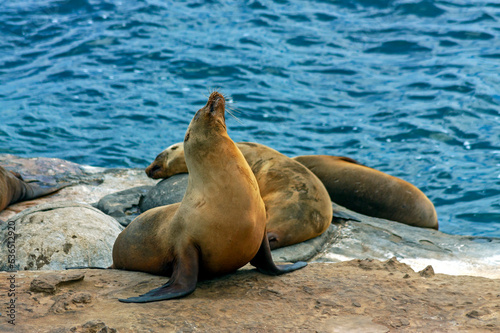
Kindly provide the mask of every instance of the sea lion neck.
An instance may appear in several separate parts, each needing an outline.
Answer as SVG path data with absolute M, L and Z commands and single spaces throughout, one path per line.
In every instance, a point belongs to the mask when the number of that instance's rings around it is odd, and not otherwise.
M 225 132 L 215 136 L 201 139 L 195 138 L 197 137 L 192 138 L 190 144 L 185 144 L 185 164 L 187 167 L 189 174 L 200 166 L 202 167 L 197 172 L 197 174 L 204 175 L 206 171 L 203 166 L 207 163 L 217 165 L 219 169 L 225 162 L 227 155 L 233 155 L 230 151 L 237 149 L 233 142 Z M 227 147 L 233 148 L 231 150 Z

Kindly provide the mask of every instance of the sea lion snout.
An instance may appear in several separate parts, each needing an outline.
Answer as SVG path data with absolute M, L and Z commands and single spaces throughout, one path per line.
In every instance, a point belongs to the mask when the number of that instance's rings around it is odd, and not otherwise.
M 153 165 L 148 166 L 145 171 L 149 178 L 156 179 L 161 177 L 157 174 L 157 173 L 162 170 L 160 166 L 156 164 L 151 164 Z
M 208 105 L 213 104 L 211 103 L 216 103 L 222 100 L 224 102 L 225 100 L 223 95 L 216 91 L 214 91 L 210 96 L 208 101 L 207 104 Z
M 198 110 L 193 119 L 196 123 L 201 120 L 204 122 L 209 121 L 207 122 L 212 122 L 215 120 L 214 124 L 217 123 L 221 123 L 225 128 L 225 99 L 223 95 L 217 92 L 213 92 L 210 96 L 205 106 L 199 110 Z M 184 141 L 186 143 L 186 137 Z
M 225 107 L 225 100 L 222 94 L 221 94 L 217 92 L 213 92 L 210 96 L 210 97 L 207 103 L 207 106 L 212 114 L 217 113 L 221 111 L 224 111 Z

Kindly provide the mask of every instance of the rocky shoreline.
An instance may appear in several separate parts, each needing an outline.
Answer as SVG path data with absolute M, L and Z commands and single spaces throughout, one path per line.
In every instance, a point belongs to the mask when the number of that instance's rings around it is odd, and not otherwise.
M 219 279 L 203 282 L 194 294 L 185 299 L 151 306 L 121 304 L 115 299 L 142 291 L 162 283 L 166 279 L 142 273 L 107 270 L 79 270 L 82 278 L 77 281 L 60 282 L 53 292 L 31 289 L 35 280 L 61 281 L 74 272 L 62 271 L 66 266 L 94 266 L 107 267 L 111 262 L 111 249 L 115 238 L 125 225 L 138 214 L 148 192 L 157 182 L 147 178 L 142 169 L 105 169 L 79 165 L 58 159 L 42 158 L 27 159 L 9 155 L 0 155 L 0 164 L 21 173 L 25 179 L 35 179 L 50 183 L 72 183 L 51 196 L 10 206 L 0 214 L 0 238 L 4 247 L 7 243 L 8 223 L 16 225 L 16 294 L 19 326 L 15 329 L 8 324 L 8 311 L 0 310 L 0 330 L 5 331 L 48 332 L 106 332 L 116 330 L 123 332 L 160 331 L 294 331 L 345 332 L 354 327 L 366 331 L 382 332 L 397 331 L 497 331 L 500 327 L 500 240 L 495 238 L 448 235 L 434 230 L 417 228 L 389 221 L 367 217 L 336 206 L 338 213 L 329 229 L 321 236 L 303 243 L 273 251 L 273 257 L 278 261 L 308 260 L 310 264 L 308 268 L 284 276 L 271 278 L 259 274 L 249 267 Z M 182 190 L 182 179 L 173 179 L 168 187 L 174 199 Z M 0 292 L 4 297 L 8 288 L 9 272 L 1 272 Z M 6 251 L 2 251 L 0 266 L 4 271 L 10 270 Z M 252 311 L 240 310 L 243 304 Z

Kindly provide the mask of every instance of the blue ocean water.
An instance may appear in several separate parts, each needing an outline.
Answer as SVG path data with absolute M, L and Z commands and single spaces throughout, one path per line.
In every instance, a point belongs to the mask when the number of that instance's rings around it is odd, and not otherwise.
M 0 152 L 29 157 L 41 156 L 62 158 L 79 163 L 105 167 L 146 167 L 164 147 L 182 140 L 194 112 L 204 105 L 211 89 L 219 89 L 229 97 L 240 121 L 227 117 L 229 134 L 236 141 L 254 141 L 273 147 L 288 155 L 315 154 L 344 155 L 415 184 L 435 203 L 442 231 L 456 234 L 500 237 L 500 2 L 495 0 L 397 0 L 241 1 L 191 0 L 185 1 L 9 0 L 0 2 Z

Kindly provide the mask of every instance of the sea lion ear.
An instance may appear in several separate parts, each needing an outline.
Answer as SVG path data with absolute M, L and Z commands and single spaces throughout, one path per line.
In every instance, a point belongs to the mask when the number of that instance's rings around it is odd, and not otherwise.
M 17 178 L 21 180 L 24 180 L 20 173 L 14 171 L 10 171 L 10 173 L 11 173 Z
M 343 156 L 339 156 L 338 159 L 340 160 L 354 164 L 362 165 L 364 164 L 362 164 L 356 160 L 353 159 L 348 157 Z
M 162 152 L 156 156 L 155 161 L 161 160 L 163 159 L 165 155 L 164 156 L 164 152 Z

